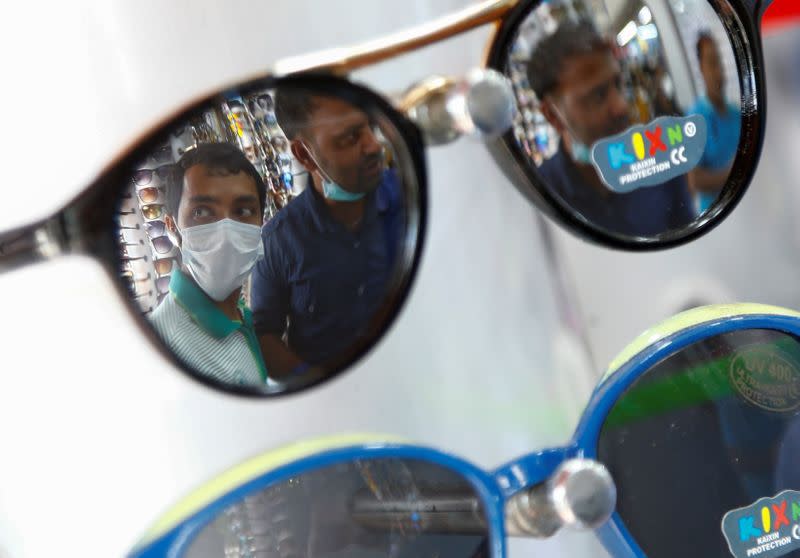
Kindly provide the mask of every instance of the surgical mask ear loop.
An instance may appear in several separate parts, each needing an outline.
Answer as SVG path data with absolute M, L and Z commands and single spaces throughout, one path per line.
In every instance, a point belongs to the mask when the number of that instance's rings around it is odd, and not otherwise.
M 310 158 L 315 164 L 323 180 L 322 188 L 324 197 L 334 201 L 345 202 L 352 202 L 360 200 L 365 197 L 366 193 L 357 193 L 351 192 L 332 180 L 323 170 L 307 146 L 304 143 L 303 146 L 308 153 Z
M 571 146 L 571 157 L 575 162 L 588 165 L 592 163 L 590 146 L 578 140 L 574 131 L 561 111 L 557 107 L 555 103 L 551 101 L 551 106 L 553 110 L 563 122 L 564 126 L 572 137 Z

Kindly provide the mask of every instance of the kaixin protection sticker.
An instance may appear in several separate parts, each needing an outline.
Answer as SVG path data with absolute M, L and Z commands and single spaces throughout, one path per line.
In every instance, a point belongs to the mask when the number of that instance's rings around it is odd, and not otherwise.
M 800 549 L 800 492 L 793 490 L 786 490 L 771 498 L 761 498 L 753 504 L 727 512 L 722 519 L 722 530 L 732 554 L 737 558 L 747 558 L 757 556 L 763 558 L 774 558 Z
M 666 116 L 658 118 L 646 125 L 636 125 L 617 135 L 605 138 L 595 143 L 592 149 L 592 160 L 603 182 L 615 193 L 627 193 L 640 188 L 662 184 L 693 169 L 699 162 L 705 150 L 707 135 L 705 118 L 697 113 L 686 117 Z

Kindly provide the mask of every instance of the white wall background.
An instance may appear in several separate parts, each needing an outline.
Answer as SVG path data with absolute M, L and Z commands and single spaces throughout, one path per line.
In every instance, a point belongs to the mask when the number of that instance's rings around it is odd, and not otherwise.
M 0 393 L 0 556 L 14 558 L 51 556 L 122 557 L 147 526 L 181 495 L 241 459 L 300 437 L 354 430 L 387 431 L 458 453 L 490 467 L 533 449 L 566 441 L 590 386 L 590 375 L 572 337 L 560 331 L 533 210 L 510 187 L 479 144 L 467 142 L 430 152 L 432 213 L 428 250 L 409 306 L 387 338 L 366 360 L 344 377 L 306 395 L 270 402 L 243 401 L 218 394 L 190 382 L 158 357 L 133 326 L 101 268 L 86 258 L 70 257 L 0 276 L 2 358 Z M 191 97 L 233 79 L 257 72 L 281 56 L 373 37 L 466 5 L 464 0 L 420 0 L 412 2 L 343 1 L 86 0 L 79 2 L 17 2 L 4 5 L 0 25 L 3 124 L 0 145 L 4 173 L 0 223 L 7 229 L 59 208 L 147 126 Z M 479 63 L 486 29 L 364 73 L 361 78 L 393 92 L 431 73 L 459 73 Z M 551 556 L 599 555 L 590 535 L 566 535 L 531 548 Z
M 388 431 L 450 450 L 490 467 L 522 453 L 566 440 L 589 389 L 588 376 L 599 374 L 606 361 L 639 331 L 677 308 L 687 292 L 724 289 L 733 297 L 800 307 L 796 179 L 797 112 L 791 102 L 800 89 L 797 35 L 772 39 L 767 65 L 781 70 L 772 84 L 770 132 L 757 181 L 736 216 L 693 246 L 649 255 L 620 254 L 583 244 L 559 232 L 555 233 L 589 331 L 595 366 L 588 368 L 576 340 L 561 325 L 533 211 L 507 183 L 479 144 L 466 141 L 430 152 L 432 213 L 428 250 L 410 304 L 384 342 L 349 374 L 311 393 L 273 402 L 244 401 L 217 394 L 190 382 L 156 355 L 123 311 L 108 277 L 90 260 L 73 256 L 0 276 L 2 360 L 0 378 L 0 557 L 13 558 L 50 556 L 123 557 L 142 531 L 173 501 L 214 474 L 248 456 L 301 437 L 352 430 Z M 4 229 L 58 209 L 144 128 L 189 98 L 232 79 L 256 72 L 281 56 L 376 36 L 465 5 L 465 0 L 374 1 L 370 0 L 173 1 L 87 0 L 80 2 L 17 2 L 5 5 L 0 20 L 3 197 L 0 220 Z M 486 31 L 482 30 L 364 73 L 361 77 L 385 90 L 397 90 L 430 73 L 459 73 L 479 62 Z M 568 533 L 547 541 L 513 545 L 512 556 L 601 556 L 592 536 Z

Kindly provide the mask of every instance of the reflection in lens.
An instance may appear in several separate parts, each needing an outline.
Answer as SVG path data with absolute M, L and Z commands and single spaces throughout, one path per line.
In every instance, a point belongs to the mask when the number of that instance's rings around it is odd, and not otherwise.
M 166 294 L 169 290 L 170 279 L 169 276 L 163 276 L 156 279 L 156 285 L 157 289 L 160 294 Z
M 141 207 L 142 213 L 146 219 L 156 219 L 160 218 L 163 214 L 163 205 L 159 204 L 153 204 L 149 205 L 145 205 Z
M 549 194 L 583 222 L 606 232 L 629 237 L 650 238 L 670 232 L 680 232 L 711 208 L 727 182 L 739 142 L 742 115 L 736 58 L 725 28 L 711 4 L 701 0 L 632 0 L 621 3 L 613 0 L 577 1 L 568 3 L 538 2 L 522 24 L 508 56 L 507 71 L 513 82 L 519 107 L 514 133 L 516 143 L 530 163 L 530 170 Z M 681 117 L 705 123 L 706 136 L 694 138 L 693 127 Z
M 141 154 L 141 164 L 129 171 L 134 183 L 121 195 L 134 196 L 119 211 L 119 223 L 129 237 L 120 241 L 120 250 L 137 276 L 150 273 L 152 279 L 137 292 L 137 302 L 158 335 L 184 366 L 204 379 L 233 388 L 275 393 L 309 385 L 334 374 L 374 342 L 408 280 L 416 247 L 420 192 L 408 145 L 389 119 L 366 102 L 362 106 L 330 93 L 290 85 L 235 94 L 230 91 L 193 113 L 188 119 L 168 125 L 168 139 L 154 152 Z M 130 261 L 140 251 L 171 258 Z M 140 242 L 135 254 L 129 254 L 125 241 Z M 295 184 L 293 169 L 309 178 Z M 167 158 L 166 144 L 175 157 Z
M 166 275 L 172 271 L 175 258 L 166 258 L 162 259 L 158 259 L 153 262 L 155 270 L 158 275 Z
M 609 413 L 599 439 L 598 457 L 610 470 L 618 490 L 617 512 L 648 557 L 705 557 L 730 555 L 720 525 L 725 512 L 756 503 L 757 499 L 771 497 L 786 489 L 800 489 L 797 462 L 787 457 L 800 455 L 800 339 L 773 330 L 743 330 L 720 335 L 695 343 L 659 363 L 628 388 Z M 675 536 L 690 531 L 692 536 Z
M 137 194 L 142 202 L 148 204 L 153 203 L 157 201 L 159 196 L 159 188 L 152 187 L 149 187 L 138 190 Z
M 225 510 L 191 542 L 186 553 L 185 558 L 264 556 L 286 556 L 360 558 L 438 556 L 452 558 L 489 558 L 488 533 L 484 507 L 475 489 L 457 472 L 419 460 L 381 458 L 349 462 L 302 474 L 250 495 L 239 503 Z
M 172 250 L 174 246 L 170 239 L 166 236 L 160 236 L 162 237 L 153 238 L 152 241 L 153 246 L 156 252 L 160 254 L 164 254 Z
M 153 221 L 149 221 L 144 224 L 147 235 L 151 238 L 162 236 L 165 234 L 165 225 L 164 221 L 155 220 Z

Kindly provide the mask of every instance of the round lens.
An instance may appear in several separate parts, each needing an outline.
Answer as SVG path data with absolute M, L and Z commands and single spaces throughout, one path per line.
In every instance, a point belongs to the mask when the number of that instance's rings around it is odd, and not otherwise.
M 339 374 L 367 352 L 385 332 L 406 296 L 418 257 L 424 206 L 419 137 L 381 98 L 344 81 L 317 76 L 312 79 L 288 79 L 264 82 L 256 90 L 228 91 L 193 111 L 190 118 L 216 123 L 207 130 L 214 141 L 203 142 L 156 169 L 175 173 L 175 179 L 139 190 L 138 209 L 118 216 L 121 227 L 143 242 L 134 255 L 145 249 L 150 259 L 140 272 L 170 277 L 147 289 L 137 302 L 154 329 L 188 373 L 229 391 L 270 395 L 300 390 Z M 294 189 L 292 174 L 281 170 L 304 166 L 287 152 L 277 160 L 249 161 L 256 143 L 232 132 L 243 106 L 237 99 L 246 99 L 269 88 L 283 117 L 274 123 L 280 137 L 294 138 L 306 133 L 327 135 L 316 145 L 310 146 L 307 167 L 323 165 L 327 182 Z M 188 124 L 190 119 L 178 120 L 165 127 L 164 134 Z M 180 253 L 180 266 L 154 256 Z M 149 166 L 155 157 L 145 147 L 137 155 Z M 309 102 L 324 109 L 300 118 Z M 175 324 L 195 323 L 191 336 Z M 180 211 L 172 212 L 166 201 L 179 199 Z M 230 316 L 231 303 L 240 308 L 241 317 Z M 223 323 L 230 336 L 214 336 Z M 167 236 L 167 222 L 176 236 Z
M 746 556 L 762 553 L 747 551 L 764 543 L 791 537 L 790 513 L 780 514 L 783 505 L 791 512 L 793 500 L 782 491 L 800 488 L 796 457 L 800 454 L 800 339 L 774 330 L 739 330 L 698 341 L 658 363 L 631 385 L 614 405 L 604 423 L 598 445 L 598 458 L 609 468 L 617 487 L 617 513 L 647 557 L 657 558 L 725 556 L 729 555 Z M 686 525 L 691 525 L 691 536 L 676 536 Z M 658 523 L 648 516 L 647 510 L 658 510 Z
M 147 219 L 157 219 L 161 217 L 163 213 L 163 205 L 159 204 L 153 204 L 149 205 L 145 205 L 141 207 L 142 215 Z
M 140 200 L 144 203 L 152 203 L 158 201 L 158 196 L 159 190 L 153 187 L 149 187 L 138 190 L 138 195 Z
M 453 558 L 489 557 L 490 540 L 484 505 L 476 490 L 460 473 L 433 463 L 412 459 L 370 458 L 347 462 L 300 474 L 248 495 L 240 502 L 224 510 L 190 542 L 184 556 L 190 558 L 213 556 L 336 556 L 343 558 L 439 556 Z
M 738 200 L 747 185 L 732 171 L 740 145 L 746 144 L 744 120 L 749 117 L 742 104 L 756 101 L 743 95 L 743 85 L 752 73 L 746 56 L 737 56 L 731 39 L 749 44 L 744 31 L 730 18 L 723 21 L 707 0 L 649 2 L 630 0 L 622 10 L 617 1 L 599 0 L 595 2 L 579 2 L 568 9 L 560 3 L 535 2 L 531 11 L 520 16 L 500 51 L 496 46 L 491 59 L 512 81 L 518 108 L 514 130 L 492 146 L 493 153 L 514 178 L 516 184 L 552 215 L 593 240 L 624 248 L 661 247 L 691 238 Z

